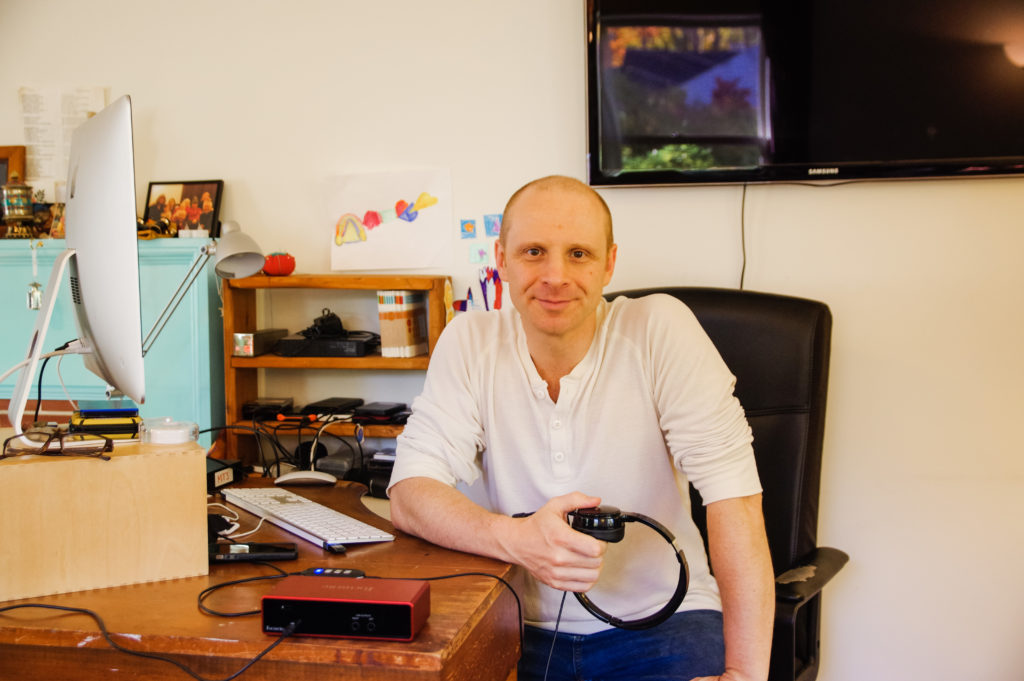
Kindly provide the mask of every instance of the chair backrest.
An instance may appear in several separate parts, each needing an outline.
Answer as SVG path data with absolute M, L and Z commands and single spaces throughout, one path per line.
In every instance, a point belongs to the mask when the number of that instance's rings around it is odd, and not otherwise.
M 816 546 L 819 488 L 829 365 L 832 320 L 829 308 L 822 302 L 793 297 L 732 289 L 673 287 L 630 290 L 606 294 L 609 299 L 621 296 L 638 297 L 654 293 L 666 293 L 683 301 L 694 313 L 736 378 L 736 394 L 745 410 L 753 432 L 755 457 L 764 490 L 763 499 L 767 534 L 776 575 L 784 571 Z M 707 537 L 704 510 L 698 494 L 691 488 L 694 516 L 703 536 Z

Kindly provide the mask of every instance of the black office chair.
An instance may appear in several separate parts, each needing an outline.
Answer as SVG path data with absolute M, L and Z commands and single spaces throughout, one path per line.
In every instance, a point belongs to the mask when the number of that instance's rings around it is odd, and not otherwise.
M 694 313 L 737 379 L 735 392 L 745 410 L 753 431 L 755 456 L 764 491 L 763 502 L 767 536 L 776 576 L 776 609 L 769 681 L 815 680 L 819 668 L 821 590 L 848 560 L 848 555 L 838 549 L 817 546 L 816 535 L 832 318 L 825 303 L 793 297 L 729 289 L 673 287 L 631 290 L 606 294 L 608 299 L 666 293 L 683 301 Z M 706 516 L 698 493 L 690 487 L 694 517 L 706 541 Z

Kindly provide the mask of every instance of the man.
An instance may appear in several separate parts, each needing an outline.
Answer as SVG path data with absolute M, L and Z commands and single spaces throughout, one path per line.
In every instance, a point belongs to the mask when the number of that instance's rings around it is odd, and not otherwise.
M 763 680 L 767 675 L 772 621 L 773 585 L 749 427 L 732 391 L 734 379 L 687 308 L 667 295 L 605 303 L 601 293 L 613 275 L 617 255 L 608 208 L 594 190 L 576 180 L 555 176 L 530 182 L 509 199 L 495 251 L 496 263 L 514 306 L 494 313 L 477 312 L 460 315 L 445 330 L 434 351 L 423 392 L 401 437 L 390 489 L 392 519 L 398 528 L 445 546 L 521 565 L 530 574 L 523 594 L 528 627 L 519 680 L 543 679 L 549 648 L 555 643 L 550 679 L 684 679 L 712 677 L 735 680 Z M 625 621 L 648 615 L 662 608 L 674 591 L 679 569 L 663 539 L 632 524 L 620 551 L 568 527 L 566 513 L 603 502 L 652 517 L 670 529 L 687 556 L 691 574 L 689 591 L 677 614 L 655 628 L 637 632 L 608 628 L 562 592 L 588 592 L 603 610 Z M 701 539 L 690 517 L 686 481 L 693 481 L 707 505 L 710 558 L 716 574 L 711 577 Z M 454 486 L 473 483 L 479 505 Z M 533 510 L 525 519 L 510 516 Z

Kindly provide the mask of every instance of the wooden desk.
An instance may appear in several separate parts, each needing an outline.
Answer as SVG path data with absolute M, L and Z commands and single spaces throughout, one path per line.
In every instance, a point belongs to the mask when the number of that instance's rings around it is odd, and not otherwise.
M 474 576 L 431 582 L 431 615 L 416 639 L 409 643 L 318 638 L 289 638 L 237 678 L 241 681 L 423 680 L 482 681 L 514 681 L 519 653 L 519 615 L 513 595 L 498 580 Z M 173 656 L 206 679 L 222 679 L 236 671 L 275 640 L 262 632 L 259 615 L 231 618 L 210 616 L 197 609 L 197 594 L 206 587 L 242 577 L 273 574 L 269 567 L 244 564 L 212 566 L 208 576 L 86 591 L 3 603 L 44 603 L 94 610 L 118 643 L 131 649 Z M 109 679 L 116 673 L 149 681 L 186 681 L 191 677 L 171 664 L 116 652 L 102 637 L 95 622 L 86 615 L 31 608 L 0 613 L 0 678 L 32 681 Z M 293 541 L 299 548 L 299 560 L 275 563 L 290 573 L 314 566 L 350 567 L 363 570 L 369 576 L 420 578 L 481 571 L 508 579 L 512 567 L 493 560 L 447 550 L 402 533 L 392 542 L 352 546 L 345 556 L 332 555 L 267 523 L 246 541 Z M 353 483 L 339 483 L 336 487 L 294 488 L 301 494 L 393 532 L 391 523 L 369 512 L 359 499 L 366 489 Z M 270 580 L 223 589 L 204 601 L 211 609 L 229 613 L 259 609 L 259 597 L 278 582 Z M 255 526 L 254 517 L 240 510 L 243 529 Z M 263 480 L 246 484 L 267 485 Z

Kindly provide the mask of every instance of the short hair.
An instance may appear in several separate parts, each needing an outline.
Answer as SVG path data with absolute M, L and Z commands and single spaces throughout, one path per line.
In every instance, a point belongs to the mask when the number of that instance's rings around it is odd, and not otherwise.
M 509 199 L 504 209 L 499 237 L 499 241 L 504 248 L 508 232 L 513 222 L 512 218 L 515 206 L 524 195 L 532 191 L 555 191 L 572 192 L 590 197 L 598 203 L 604 216 L 607 245 L 610 249 L 614 242 L 612 219 L 611 213 L 604 199 L 592 188 L 588 185 L 571 177 L 558 175 L 552 175 L 536 179 L 520 187 Z

